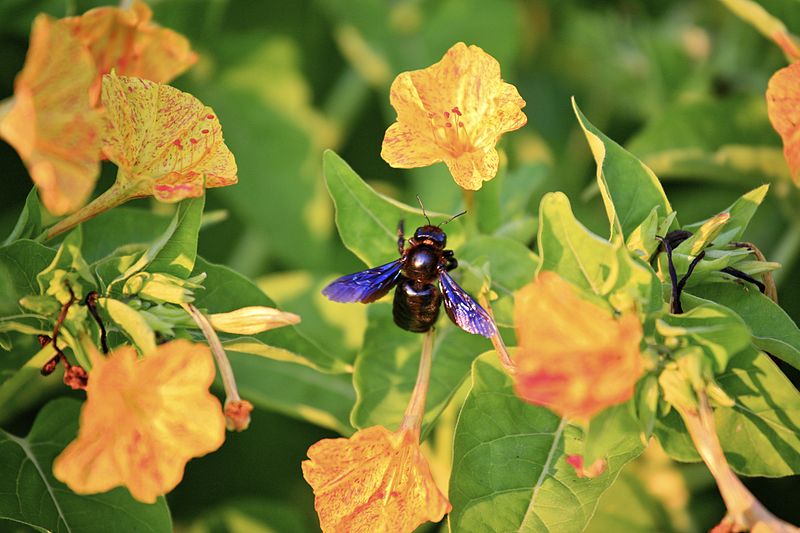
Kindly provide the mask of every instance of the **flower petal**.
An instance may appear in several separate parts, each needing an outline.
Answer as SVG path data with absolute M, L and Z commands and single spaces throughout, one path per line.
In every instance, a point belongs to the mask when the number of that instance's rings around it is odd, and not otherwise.
M 790 65 L 776 72 L 770 80 L 766 94 L 769 118 L 774 128 L 780 135 L 783 141 L 785 157 L 796 185 L 800 186 L 800 62 Z
M 11 108 L 0 124 L 0 134 L 18 151 L 39 190 L 45 207 L 53 214 L 60 215 L 76 210 L 84 204 L 93 190 L 99 171 L 101 119 L 99 113 L 90 108 L 88 89 L 96 73 L 92 59 L 80 43 L 64 28 L 45 15 L 39 15 L 34 21 L 29 49 L 24 67 L 15 81 L 15 94 Z
M 192 50 L 187 39 L 180 34 L 151 22 L 152 12 L 146 4 L 136 0 L 129 10 L 116 7 L 101 7 L 89 10 L 81 16 L 71 17 L 60 20 L 88 49 L 95 61 L 98 73 L 92 92 L 95 102 L 99 94 L 103 75 L 115 70 L 118 75 L 134 76 L 162 83 L 168 83 L 195 63 L 198 57 Z
M 54 475 L 79 495 L 103 492 L 120 485 L 125 485 L 136 499 L 150 503 L 176 486 L 182 478 L 185 465 L 188 460 L 216 450 L 224 442 L 225 424 L 220 402 L 207 390 L 214 378 L 214 368 L 208 347 L 183 340 L 175 340 L 159 346 L 157 350 L 140 361 L 133 347 L 123 347 L 106 358 L 95 357 L 87 389 L 87 400 L 82 410 L 79 435 L 56 459 L 53 466 Z
M 605 408 L 625 401 L 632 397 L 635 383 L 643 372 L 642 356 L 639 351 L 642 329 L 638 317 L 630 312 L 617 319 L 607 310 L 594 303 L 583 299 L 574 287 L 552 272 L 542 272 L 535 281 L 520 290 L 515 303 L 515 318 L 519 347 L 516 357 L 518 371 L 515 376 L 515 387 L 518 395 L 528 402 L 546 406 L 565 417 L 587 419 Z
M 481 188 L 483 181 L 487 181 L 493 178 L 496 174 L 498 169 L 499 159 L 498 154 L 493 146 L 484 151 L 469 152 L 456 159 L 449 158 L 444 160 L 457 184 L 463 188 L 469 190 L 477 190 Z
M 452 508 L 446 498 L 435 485 L 427 463 L 419 447 L 417 434 L 409 429 L 394 433 L 381 426 L 375 426 L 359 431 L 349 439 L 325 439 L 313 445 L 308 451 L 309 460 L 302 463 L 304 477 L 314 489 L 315 505 L 323 531 L 387 531 L 410 532 L 425 521 L 437 522 Z
M 193 96 L 168 86 L 141 79 L 117 76 L 113 73 L 104 77 L 102 99 L 107 111 L 108 132 L 103 149 L 108 158 L 119 166 L 123 172 L 121 179 L 139 184 L 140 195 L 152 194 L 159 199 L 169 202 L 200 195 L 204 178 L 206 187 L 219 187 L 237 183 L 237 168 L 233 155 L 224 143 L 220 124 L 212 109 L 204 105 Z
M 394 168 L 411 168 L 428 166 L 441 160 L 445 154 L 432 140 L 418 136 L 406 123 L 396 122 L 390 126 L 385 135 L 382 146 L 381 157 Z

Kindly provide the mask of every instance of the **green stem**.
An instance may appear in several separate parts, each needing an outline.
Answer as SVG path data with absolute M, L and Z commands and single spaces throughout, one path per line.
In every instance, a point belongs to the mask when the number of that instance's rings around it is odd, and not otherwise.
M 70 230 L 81 223 L 86 221 L 135 197 L 134 191 L 136 186 L 132 184 L 120 184 L 119 179 L 107 190 L 84 207 L 62 219 L 38 236 L 35 240 L 39 242 L 47 241 L 60 234 Z
M 351 124 L 364 104 L 369 93 L 369 87 L 366 82 L 352 67 L 348 67 L 337 80 L 333 88 L 329 93 L 323 106 L 323 111 L 328 118 L 335 123 L 341 133 L 339 143 L 343 142 L 345 133 L 348 132 Z
M 800 252 L 800 217 L 796 217 L 790 224 L 787 230 L 779 242 L 772 256 L 771 260 L 781 264 L 782 268 L 774 272 L 773 275 L 776 285 L 780 285 L 783 279 L 791 270 Z
M 424 335 L 420 359 L 419 369 L 417 378 L 409 403 L 404 413 L 404 417 L 399 430 L 410 429 L 416 432 L 417 436 L 419 436 L 425 412 L 425 408 L 427 393 L 429 389 L 433 350 L 434 330 L 430 329 Z

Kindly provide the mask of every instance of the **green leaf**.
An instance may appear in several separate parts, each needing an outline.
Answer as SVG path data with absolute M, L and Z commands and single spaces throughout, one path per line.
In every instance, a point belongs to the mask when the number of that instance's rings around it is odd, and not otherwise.
M 104 312 L 110 320 L 137 348 L 143 354 L 147 354 L 155 351 L 156 347 L 156 340 L 154 332 L 147 322 L 144 316 L 136 310 L 121 301 L 111 298 L 98 298 L 98 305 Z
M 495 236 L 478 236 L 470 239 L 458 249 L 457 258 L 459 265 L 457 272 L 461 272 L 460 286 L 476 297 L 480 292 L 485 282 L 489 280 L 491 290 L 497 294 L 498 298 L 491 302 L 493 312 L 496 323 L 502 327 L 513 327 L 513 296 L 516 291 L 532 280 L 539 263 L 538 258 L 524 245 L 513 239 Z
M 65 271 L 69 274 L 63 279 L 72 283 L 72 289 L 78 298 L 82 297 L 85 292 L 84 287 L 93 287 L 95 282 L 88 265 L 82 256 L 81 247 L 83 238 L 81 227 L 79 226 L 67 235 L 60 245 L 51 263 L 36 276 L 39 289 L 33 294 L 45 294 L 52 288 L 51 284 L 59 275 L 59 271 Z M 62 282 L 57 282 L 60 287 Z
M 800 369 L 800 330 L 790 316 L 777 304 L 754 288 L 738 283 L 716 283 L 700 285 L 691 289 L 691 294 L 708 301 L 713 301 L 730 309 L 740 316 L 751 330 L 753 343 L 759 348 L 781 359 L 796 368 Z M 689 295 L 683 297 L 682 301 L 687 309 L 694 307 L 700 303 Z
M 591 465 L 598 459 L 602 459 L 612 454 L 620 448 L 635 450 L 637 445 L 644 451 L 645 441 L 640 436 L 641 429 L 635 413 L 635 405 L 633 399 L 622 404 L 610 406 L 591 418 L 585 437 L 585 447 L 582 453 L 585 465 Z
M 40 411 L 29 434 L 23 439 L 0 430 L 0 518 L 28 525 L 36 529 L 57 532 L 106 532 L 112 523 L 114 532 L 170 532 L 172 528 L 169 510 L 163 496 L 153 505 L 139 503 L 124 488 L 118 488 L 102 494 L 78 496 L 52 476 L 52 461 L 77 434 L 80 402 L 69 399 L 59 399 L 49 403 Z
M 714 246 L 721 246 L 737 240 L 741 238 L 754 214 L 764 199 L 769 189 L 769 185 L 763 185 L 744 194 L 731 205 L 719 214 L 728 213 L 730 217 L 719 234 L 714 237 L 713 242 Z M 685 226 L 682 229 L 690 231 L 694 233 L 706 222 L 714 218 L 714 216 L 706 220 Z
M 421 210 L 412 208 L 378 193 L 363 181 L 353 169 L 333 151 L 327 150 L 323 157 L 323 168 L 328 189 L 336 207 L 336 224 L 341 238 L 346 247 L 370 267 L 386 263 L 398 257 L 397 244 L 397 229 L 400 219 L 406 222 L 406 231 L 412 233 L 416 226 L 424 224 L 424 217 Z M 448 244 L 452 247 L 460 242 L 460 222 L 456 220 L 447 226 Z M 437 213 L 428 213 L 431 223 L 436 224 L 447 220 L 451 216 Z
M 633 447 L 621 446 L 608 455 L 608 469 L 595 479 L 580 479 L 565 459 L 565 449 L 583 445 L 580 431 L 545 408 L 524 403 L 514 393 L 511 379 L 502 370 L 493 353 L 483 355 L 473 364 L 471 389 L 462 409 L 457 425 L 449 497 L 454 508 L 449 517 L 450 529 L 455 532 L 516 531 L 522 532 L 555 531 L 563 532 L 582 531 L 592 516 L 600 496 L 614 481 L 623 465 L 638 455 L 642 448 L 640 441 Z
M 588 121 L 582 113 L 573 98 L 573 107 L 594 156 L 597 166 L 597 179 L 611 227 L 611 236 L 621 234 L 625 238 L 646 219 L 654 206 L 659 206 L 659 221 L 673 211 L 658 179 L 652 171 L 634 156 L 606 136 Z
M 359 429 L 378 424 L 391 428 L 399 426 L 416 380 L 419 364 L 423 335 L 406 331 L 395 325 L 392 316 L 392 304 L 380 302 L 370 304 L 368 310 L 368 326 L 364 336 L 363 347 L 356 360 L 353 382 L 357 393 L 357 400 L 351 415 L 351 423 Z M 491 347 L 487 339 L 463 331 L 442 317 L 435 333 L 430 385 L 427 398 L 423 432 L 427 432 L 455 393 L 466 376 L 474 357 Z
M 572 283 L 605 298 L 619 292 L 640 301 L 643 309 L 654 311 L 661 308 L 661 291 L 659 281 L 650 267 L 634 257 L 619 237 L 613 244 L 593 234 L 574 218 L 568 198 L 562 193 L 548 193 L 542 200 L 539 212 L 540 218 L 538 240 L 541 270 L 553 271 Z
M 716 377 L 717 382 L 736 403 L 733 407 L 715 407 L 714 414 L 719 438 L 727 459 L 732 468 L 741 475 L 775 477 L 786 476 L 800 473 L 800 394 L 775 365 L 768 356 L 753 349 L 746 349 L 730 360 L 727 372 Z M 664 448 L 670 456 L 679 461 L 700 461 L 680 417 L 674 410 L 657 422 L 656 435 Z
M 662 178 L 697 179 L 722 182 L 728 187 L 732 182 L 749 186 L 762 183 L 766 179 L 773 181 L 788 181 L 790 177 L 778 139 L 768 120 L 764 95 L 747 94 L 732 98 L 701 101 L 679 101 L 654 117 L 627 145 L 628 149 L 637 155 Z
M 87 262 L 94 263 L 108 256 L 120 247 L 136 244 L 145 244 L 154 241 L 165 232 L 171 221 L 172 217 L 145 209 L 120 206 L 82 223 L 83 236 L 82 253 Z
M 749 329 L 739 316 L 727 308 L 710 302 L 692 308 L 683 314 L 666 314 L 656 322 L 656 330 L 663 339 L 663 343 L 669 346 L 672 341 L 677 341 L 680 346 L 695 346 L 701 348 L 708 359 L 714 363 L 714 370 L 721 373 L 726 367 L 731 357 L 743 350 L 750 345 L 751 338 Z
M 205 200 L 205 195 L 198 198 L 192 198 L 184 200 L 179 204 L 175 217 L 176 224 L 175 229 L 167 241 L 154 256 L 146 268 L 148 272 L 168 274 L 183 278 L 187 278 L 193 270 L 197 252 L 197 243 Z
M 349 421 L 350 412 L 355 402 L 355 395 L 351 374 L 324 374 L 307 366 L 290 362 L 253 357 L 253 355 L 229 351 L 228 354 L 234 370 L 239 391 L 242 397 L 252 402 L 256 407 L 268 409 L 336 431 L 343 435 L 350 435 L 353 431 Z
M 648 490 L 647 481 L 643 476 L 651 473 L 640 474 L 633 468 L 624 468 L 616 481 L 603 496 L 596 510 L 595 514 L 584 531 L 588 533 L 606 533 L 610 531 L 625 531 L 625 533 L 650 533 L 656 531 L 660 533 L 676 533 L 683 530 L 672 523 L 671 517 L 658 497 Z M 675 479 L 680 479 L 680 474 L 674 471 Z M 683 488 L 678 482 L 674 481 L 676 488 Z
M 0 313 L 9 314 L 17 312 L 19 308 L 19 299 L 27 295 L 39 294 L 39 287 L 36 279 L 38 274 L 46 268 L 52 262 L 55 255 L 55 250 L 29 240 L 21 240 L 8 245 L 0 247 Z
M 250 280 L 225 266 L 212 264 L 199 257 L 196 259 L 194 275 L 205 273 L 207 277 L 204 284 L 207 290 L 196 291 L 194 305 L 205 310 L 210 314 L 227 312 L 249 306 L 259 306 L 276 307 L 273 301 Z M 284 357 L 288 352 L 306 360 L 317 369 L 329 372 L 342 372 L 348 369 L 347 365 L 320 345 L 305 337 L 293 326 L 286 326 L 261 333 L 252 337 L 263 344 L 282 349 Z M 242 337 L 220 334 L 220 338 L 224 340 Z
M 31 239 L 36 237 L 42 232 L 43 224 L 42 216 L 48 214 L 42 208 L 36 187 L 32 188 L 27 197 L 21 213 L 11 233 L 4 242 L 3 245 L 8 245 L 20 239 Z

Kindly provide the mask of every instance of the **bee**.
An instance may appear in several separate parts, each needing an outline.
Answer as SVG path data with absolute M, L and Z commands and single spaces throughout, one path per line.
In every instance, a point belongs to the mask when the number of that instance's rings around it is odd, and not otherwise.
M 401 328 L 413 332 L 426 332 L 433 327 L 438 317 L 442 302 L 449 318 L 463 330 L 489 338 L 496 334 L 497 329 L 490 315 L 467 293 L 454 281 L 449 272 L 457 268 L 458 264 L 453 251 L 446 248 L 447 236 L 440 226 L 433 226 L 422 208 L 428 224 L 418 227 L 406 245 L 403 220 L 399 221 L 397 246 L 400 258 L 380 266 L 341 277 L 326 286 L 321 292 L 332 301 L 348 303 L 353 302 L 369 303 L 378 300 L 394 288 L 393 313 L 394 322 Z M 445 224 L 464 214 L 463 212 L 450 218 Z

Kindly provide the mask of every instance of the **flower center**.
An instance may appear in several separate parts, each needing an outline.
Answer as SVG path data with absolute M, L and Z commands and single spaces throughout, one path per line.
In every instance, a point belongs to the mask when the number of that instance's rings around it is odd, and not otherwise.
M 465 153 L 473 150 L 471 140 L 461 119 L 463 115 L 459 108 L 456 106 L 449 111 L 445 111 L 440 114 L 433 113 L 429 113 L 433 135 L 435 140 L 441 147 L 449 152 L 453 157 L 457 157 Z

